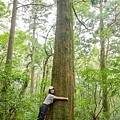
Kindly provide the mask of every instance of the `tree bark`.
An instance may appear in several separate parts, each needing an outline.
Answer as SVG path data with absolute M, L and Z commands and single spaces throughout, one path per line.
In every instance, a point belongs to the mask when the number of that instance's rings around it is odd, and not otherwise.
M 12 16 L 11 23 L 10 32 L 8 46 L 6 61 L 5 70 L 6 77 L 3 82 L 3 86 L 2 90 L 3 96 L 2 98 L 4 103 L 2 104 L 4 104 L 3 113 L 1 116 L 3 117 L 1 118 L 7 120 L 9 116 L 8 115 L 8 111 L 7 111 L 9 108 L 8 104 L 9 96 L 7 96 L 8 90 L 9 85 L 10 87 L 10 81 L 9 77 L 11 73 L 12 67 L 12 60 L 13 50 L 14 42 L 15 30 L 16 22 L 17 8 L 18 1 L 16 0 L 14 0 L 13 3 Z
M 57 15 L 56 32 L 55 37 L 54 56 L 53 61 L 52 80 L 52 84 L 55 88 L 55 95 L 58 96 L 69 97 L 69 101 L 55 101 L 51 108 L 50 109 L 50 113 L 46 120 L 73 120 L 74 118 L 73 112 L 74 106 L 74 58 L 73 39 L 73 23 L 72 4 L 72 0 L 58 0 L 57 3 Z
M 104 26 L 102 14 L 102 8 L 103 10 L 102 5 L 102 1 L 100 1 L 100 16 L 101 14 L 100 21 L 100 42 L 101 46 L 100 57 L 100 67 L 101 71 L 102 83 L 102 96 L 103 100 L 102 98 L 103 111 L 103 115 L 104 119 L 108 119 L 109 117 L 108 101 L 108 99 L 107 94 L 108 96 L 107 87 L 107 74 L 105 72 L 106 64 L 105 49 L 105 36 L 104 38 L 105 35 L 103 30 L 104 28 Z
M 35 71 L 34 68 L 36 67 L 34 65 L 35 64 L 35 43 L 36 43 L 35 33 L 36 33 L 36 11 L 34 10 L 34 7 L 33 7 L 33 11 L 34 11 L 33 13 L 34 19 L 33 19 L 33 28 L 32 29 L 33 29 L 33 32 L 32 35 L 33 37 L 32 37 L 32 49 L 31 52 L 32 52 L 32 55 L 31 55 L 31 86 L 30 86 L 30 92 L 32 94 L 34 93 L 34 82 L 35 80 L 34 81 Z M 34 12 L 35 12 L 35 13 Z
M 13 5 L 12 16 L 11 25 L 9 39 L 8 48 L 7 55 L 6 64 L 11 66 L 12 64 L 12 60 L 11 62 L 12 58 L 13 48 L 14 40 L 15 30 L 16 22 L 17 8 L 18 1 L 16 0 L 14 0 Z
M 9 80 L 8 77 L 11 73 L 12 67 L 12 58 L 13 50 L 14 42 L 15 30 L 16 22 L 17 8 L 18 1 L 16 0 L 14 0 L 13 3 L 12 17 L 11 22 L 10 32 L 8 45 L 7 54 L 6 60 L 5 71 L 7 79 L 6 77 L 5 81 L 3 81 L 3 87 L 2 91 L 5 92 L 6 92 L 9 84 Z
M 8 46 L 7 54 L 6 63 L 5 71 L 9 74 L 11 72 L 12 62 L 12 60 L 13 48 L 14 42 L 15 30 L 16 22 L 17 8 L 18 1 L 16 0 L 14 0 L 13 5 L 12 15 L 11 24 L 10 32 Z

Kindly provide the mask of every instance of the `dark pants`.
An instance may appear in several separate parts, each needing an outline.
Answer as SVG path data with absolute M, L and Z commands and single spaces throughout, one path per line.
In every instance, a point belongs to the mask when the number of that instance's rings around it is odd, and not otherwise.
M 42 104 L 40 107 L 39 111 L 38 118 L 37 120 L 44 120 L 46 114 L 48 109 L 48 105 Z

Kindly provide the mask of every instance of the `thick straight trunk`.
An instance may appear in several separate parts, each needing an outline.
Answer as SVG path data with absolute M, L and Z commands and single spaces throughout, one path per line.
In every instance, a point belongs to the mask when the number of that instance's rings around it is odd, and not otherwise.
M 55 94 L 56 96 L 60 96 L 69 97 L 69 101 L 55 101 L 50 110 L 51 112 L 49 117 L 48 119 L 48 116 L 46 120 L 73 120 L 74 118 L 73 114 L 74 104 L 74 59 L 73 40 L 73 25 L 72 6 L 72 0 L 58 0 L 57 3 L 57 21 L 56 28 L 55 41 L 54 56 L 53 63 L 52 80 L 52 84 L 55 88 Z

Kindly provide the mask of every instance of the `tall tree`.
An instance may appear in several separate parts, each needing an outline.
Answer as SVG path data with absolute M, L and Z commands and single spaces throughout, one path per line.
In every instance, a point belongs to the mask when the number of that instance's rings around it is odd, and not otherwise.
M 12 59 L 13 49 L 14 39 L 15 31 L 16 21 L 17 9 L 17 5 L 18 1 L 16 0 L 14 0 L 13 3 L 12 17 L 11 21 L 10 36 L 9 34 L 8 48 L 7 53 L 6 64 L 5 69 L 6 77 L 3 82 L 3 87 L 2 91 L 4 96 L 3 98 L 4 100 L 2 101 L 6 101 L 4 103 L 3 118 L 6 119 L 7 119 L 7 115 L 6 114 L 8 109 L 7 106 L 7 94 L 8 88 L 10 84 L 10 82 L 9 78 L 12 68 L 11 70 L 12 64 Z
M 31 82 L 30 93 L 32 94 L 34 91 L 34 75 L 35 71 L 34 71 L 35 57 L 35 39 L 36 25 L 36 10 L 34 9 L 34 5 L 32 8 L 33 14 L 32 12 L 33 20 L 33 25 L 32 32 L 33 30 L 32 35 L 32 44 L 31 55 L 32 53 L 31 58 Z M 34 1 L 33 2 L 34 4 Z
M 73 23 L 72 4 L 72 0 L 58 0 L 57 3 L 57 19 L 56 28 L 55 39 L 54 56 L 53 63 L 52 80 L 52 84 L 55 88 L 56 92 L 55 95 L 58 96 L 62 96 L 69 97 L 69 102 L 57 101 L 55 103 L 52 108 L 50 116 L 47 120 L 73 120 L 74 118 L 73 112 L 74 106 L 74 59 L 73 40 Z
M 103 15 L 103 11 L 102 13 L 103 9 L 102 0 L 100 0 L 100 8 L 99 6 L 100 10 L 100 47 L 101 45 L 100 54 L 100 64 L 101 74 L 102 84 L 103 82 L 102 87 L 102 95 L 103 101 L 102 99 L 103 111 L 103 117 L 106 119 L 108 119 L 108 111 L 109 113 L 108 104 L 108 96 L 107 98 L 108 95 L 107 88 L 108 90 L 107 85 L 107 75 L 105 71 L 106 67 L 106 59 L 105 55 L 106 57 L 105 52 L 105 37 L 104 30 Z
M 14 0 L 13 3 L 12 17 L 11 22 L 10 34 L 9 37 L 8 48 L 6 62 L 6 68 L 8 64 L 9 65 L 11 66 L 12 64 L 12 55 L 13 51 L 14 37 L 15 33 L 16 19 L 17 9 L 17 5 L 18 1 L 16 0 Z

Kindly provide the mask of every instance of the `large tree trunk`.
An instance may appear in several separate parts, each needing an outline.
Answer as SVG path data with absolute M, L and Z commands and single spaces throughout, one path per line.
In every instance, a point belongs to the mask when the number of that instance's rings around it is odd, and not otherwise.
M 55 88 L 55 94 L 56 96 L 60 96 L 69 97 L 69 101 L 55 101 L 55 102 L 52 106 L 50 112 L 51 110 L 50 116 L 45 120 L 73 120 L 74 118 L 73 112 L 74 106 L 74 59 L 73 40 L 73 24 L 72 5 L 72 0 L 58 0 L 57 3 L 57 21 L 56 28 L 55 41 L 54 56 L 53 63 L 52 80 L 52 84 Z

